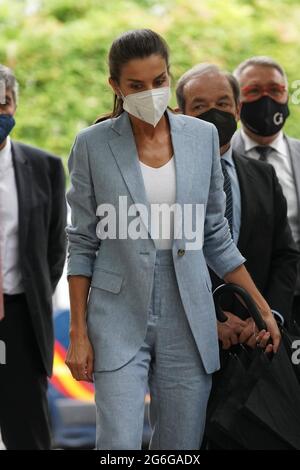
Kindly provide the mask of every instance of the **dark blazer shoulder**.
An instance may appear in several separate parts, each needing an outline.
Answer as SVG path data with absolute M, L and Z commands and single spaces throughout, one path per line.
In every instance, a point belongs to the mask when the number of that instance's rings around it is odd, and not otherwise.
M 61 164 L 61 158 L 51 153 L 37 147 L 35 147 L 25 143 L 13 140 L 12 142 L 12 146 L 14 150 L 21 151 L 28 159 L 33 160 L 38 160 L 39 162 L 43 160 L 55 164 Z
M 271 175 L 275 175 L 275 171 L 272 165 L 266 162 L 262 162 L 258 160 L 252 159 L 240 154 L 235 150 L 233 149 L 232 155 L 236 166 L 243 168 L 247 167 L 248 169 L 261 173 L 266 173 Z

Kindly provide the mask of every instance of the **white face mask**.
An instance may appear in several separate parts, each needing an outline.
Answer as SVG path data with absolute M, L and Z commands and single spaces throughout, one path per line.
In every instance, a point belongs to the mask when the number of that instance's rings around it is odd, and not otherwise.
M 155 127 L 161 118 L 165 111 L 168 105 L 171 94 L 170 87 L 163 87 L 161 88 L 153 89 L 131 94 L 124 96 L 122 94 L 123 104 L 123 109 L 132 115 L 152 125 Z

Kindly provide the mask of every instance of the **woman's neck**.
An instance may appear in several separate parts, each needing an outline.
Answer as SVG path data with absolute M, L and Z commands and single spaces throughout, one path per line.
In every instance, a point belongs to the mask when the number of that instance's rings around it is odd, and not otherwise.
M 169 129 L 168 117 L 164 114 L 158 123 L 155 127 L 131 115 L 129 117 L 131 122 L 134 135 L 145 138 L 150 139 L 154 139 L 156 136 Z

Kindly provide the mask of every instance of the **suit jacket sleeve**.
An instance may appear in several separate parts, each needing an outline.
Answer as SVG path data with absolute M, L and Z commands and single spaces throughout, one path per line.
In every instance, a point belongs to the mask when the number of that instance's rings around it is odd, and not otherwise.
M 52 193 L 51 216 L 48 243 L 48 262 L 53 293 L 62 274 L 66 255 L 66 236 L 65 232 L 66 220 L 66 210 L 65 187 L 65 174 L 63 166 L 60 159 L 53 160 L 54 173 L 52 176 Z
M 92 277 L 94 261 L 100 244 L 100 240 L 96 234 L 96 229 L 98 221 L 96 214 L 96 203 L 90 169 L 89 162 L 89 157 L 86 142 L 84 136 L 79 134 L 76 138 L 70 153 L 68 164 L 70 175 L 70 188 L 67 194 L 67 200 L 71 208 L 71 224 L 67 226 L 66 230 L 68 239 L 68 260 L 67 275 L 80 275 L 88 277 Z
M 272 168 L 273 175 L 275 224 L 275 230 L 273 230 L 272 249 L 272 259 L 268 284 L 265 291 L 265 297 L 272 309 L 277 311 L 282 314 L 286 321 L 289 322 L 297 275 L 297 267 L 300 255 L 293 240 L 287 217 L 287 204 L 274 169 Z
M 232 240 L 228 223 L 226 218 L 224 217 L 226 196 L 223 190 L 224 181 L 221 166 L 219 150 L 219 141 L 216 128 L 212 125 L 213 141 L 213 156 L 211 176 L 210 187 L 207 204 L 204 231 L 204 244 L 203 248 L 206 261 L 209 267 L 221 278 L 241 265 L 246 261 Z

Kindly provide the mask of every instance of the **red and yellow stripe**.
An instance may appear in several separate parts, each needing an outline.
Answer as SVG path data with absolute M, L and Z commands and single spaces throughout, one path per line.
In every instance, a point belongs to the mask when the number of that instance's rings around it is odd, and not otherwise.
M 50 380 L 51 384 L 63 395 L 69 398 L 74 399 L 91 402 L 95 401 L 94 400 L 94 390 L 93 385 L 87 382 L 80 382 L 75 380 L 72 376 L 69 370 L 64 361 L 66 356 L 66 349 L 57 341 L 55 341 L 54 358 L 53 376 Z
M 50 380 L 55 389 L 64 396 L 69 398 L 74 399 L 91 402 L 94 402 L 94 388 L 92 384 L 87 382 L 80 382 L 75 380 L 72 376 L 68 368 L 65 363 L 66 349 L 57 341 L 55 341 L 54 358 L 53 375 Z M 150 402 L 150 396 L 148 393 L 145 400 L 146 404 Z

